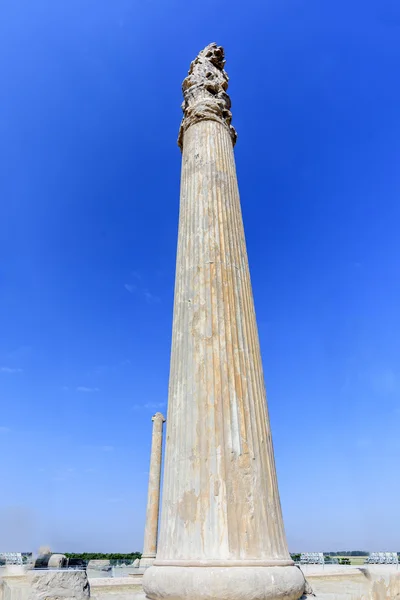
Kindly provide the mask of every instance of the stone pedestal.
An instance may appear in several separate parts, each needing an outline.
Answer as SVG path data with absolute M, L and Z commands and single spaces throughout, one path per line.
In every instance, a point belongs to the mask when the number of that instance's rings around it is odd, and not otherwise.
M 140 568 L 146 568 L 151 566 L 154 562 L 156 556 L 158 527 L 160 487 L 162 452 L 162 441 L 163 423 L 166 421 L 162 414 L 158 412 L 152 418 L 153 426 L 148 490 L 148 498 L 146 516 L 143 553 L 140 562 Z
M 223 49 L 213 44 L 203 50 L 192 64 L 184 84 L 184 115 L 179 140 L 182 150 L 181 198 L 167 427 L 166 452 L 160 533 L 156 562 L 144 573 L 143 585 L 147 596 L 153 600 L 265 600 L 274 599 L 297 600 L 304 591 L 304 577 L 290 558 L 284 532 L 267 408 L 260 351 L 233 152 L 236 133 L 231 125 L 230 101 L 226 93 L 228 79 L 224 69 Z

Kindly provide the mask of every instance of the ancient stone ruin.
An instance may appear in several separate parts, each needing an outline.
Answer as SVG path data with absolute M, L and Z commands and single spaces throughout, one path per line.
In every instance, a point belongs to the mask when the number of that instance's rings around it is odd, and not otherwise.
M 183 83 L 183 116 L 178 142 L 182 150 L 181 197 L 166 440 L 166 450 L 159 543 L 154 565 L 145 571 L 143 582 L 145 592 L 151 600 L 185 599 L 220 600 L 250 598 L 254 600 L 281 598 L 296 600 L 303 594 L 305 583 L 303 575 L 290 558 L 284 531 L 266 400 L 260 351 L 233 151 L 236 133 L 231 124 L 230 100 L 223 48 L 214 43 L 206 47 L 191 64 L 188 76 Z

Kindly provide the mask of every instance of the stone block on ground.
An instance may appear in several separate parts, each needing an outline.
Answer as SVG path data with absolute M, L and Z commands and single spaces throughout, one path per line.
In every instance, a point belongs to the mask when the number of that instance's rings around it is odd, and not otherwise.
M 87 565 L 87 569 L 97 570 L 104 571 L 110 571 L 111 567 L 110 560 L 102 559 L 91 559 Z
M 69 570 L 47 571 L 38 572 L 32 571 L 27 578 L 29 581 L 29 592 L 27 600 L 88 600 L 90 596 L 90 588 L 88 579 L 85 571 Z
M 51 568 L 61 568 L 66 566 L 68 561 L 67 560 L 66 556 L 64 554 L 56 553 L 55 553 L 50 555 L 48 562 L 48 567 Z

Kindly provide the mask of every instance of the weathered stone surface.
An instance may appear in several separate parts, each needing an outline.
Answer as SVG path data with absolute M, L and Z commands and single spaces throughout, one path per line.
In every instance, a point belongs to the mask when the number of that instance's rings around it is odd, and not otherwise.
M 302 595 L 305 584 L 303 575 L 293 564 L 288 552 L 281 511 L 256 322 L 234 159 L 229 108 L 226 97 L 227 77 L 223 69 L 224 57 L 222 48 L 212 45 L 205 49 L 193 63 L 184 87 L 185 112 L 180 135 L 182 154 L 181 196 L 167 425 L 165 465 L 159 542 L 154 566 L 146 570 L 143 579 L 144 590 L 152 600 L 181 598 L 223 600 L 234 599 L 265 600 L 274 598 L 297 599 Z
M 232 116 L 230 111 L 231 103 L 227 91 L 229 78 L 224 69 L 225 61 L 223 48 L 212 42 L 201 52 L 191 64 L 188 75 L 183 82 L 182 87 L 184 98 L 182 108 L 184 115 L 181 125 L 178 138 L 178 145 L 183 149 L 183 137 L 186 130 L 195 123 L 205 120 L 212 120 L 223 124 L 229 132 L 234 145 L 238 136 L 231 123 Z
M 88 562 L 87 569 L 90 569 L 103 571 L 107 571 L 111 570 L 111 567 L 110 560 L 104 559 L 93 559 Z
M 162 451 L 162 442 L 163 424 L 165 420 L 164 416 L 158 411 L 152 418 L 153 424 L 151 452 L 148 491 L 148 496 L 143 551 L 140 563 L 140 568 L 146 568 L 152 565 L 156 556 L 158 527 L 160 488 Z
M 135 559 L 133 563 L 133 567 L 136 568 L 138 568 L 140 564 L 140 560 L 139 559 Z
M 400 600 L 400 573 L 395 566 L 387 565 L 375 565 L 367 567 L 345 567 L 329 565 L 319 569 L 310 565 L 303 570 L 318 600 Z
M 95 600 L 145 600 L 145 595 L 142 587 L 141 578 L 129 577 L 115 577 L 113 578 L 94 578 L 90 580 L 91 592 L 91 598 Z
M 48 562 L 48 567 L 51 568 L 60 568 L 67 565 L 67 559 L 65 555 L 63 554 L 53 553 L 55 554 L 51 554 L 51 555 Z
M 314 592 L 312 588 L 312 587 L 309 582 L 305 579 L 304 594 L 305 595 L 311 596 L 315 596 Z
M 86 571 L 63 570 L 65 571 L 44 571 L 38 572 L 32 571 L 29 575 L 29 592 L 27 600 L 87 600 L 90 596 L 90 589 Z
M 9 564 L 4 566 L 4 576 L 7 577 L 21 577 L 25 575 L 27 571 L 27 567 L 25 565 Z

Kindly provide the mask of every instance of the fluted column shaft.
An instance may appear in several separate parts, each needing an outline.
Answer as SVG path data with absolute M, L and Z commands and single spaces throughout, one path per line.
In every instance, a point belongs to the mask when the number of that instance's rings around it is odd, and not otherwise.
M 182 561 L 211 563 L 230 560 L 290 564 L 284 533 L 276 478 L 272 444 L 266 407 L 262 367 L 231 138 L 228 129 L 216 121 L 204 120 L 191 126 L 185 133 L 182 160 L 181 199 L 167 430 L 166 465 L 160 543 L 156 563 Z
M 148 496 L 145 528 L 143 552 L 140 564 L 141 568 L 151 566 L 156 558 L 158 526 L 159 508 L 160 486 L 162 451 L 162 444 L 163 424 L 166 420 L 161 413 L 156 413 L 152 418 L 153 425 L 148 489 Z

